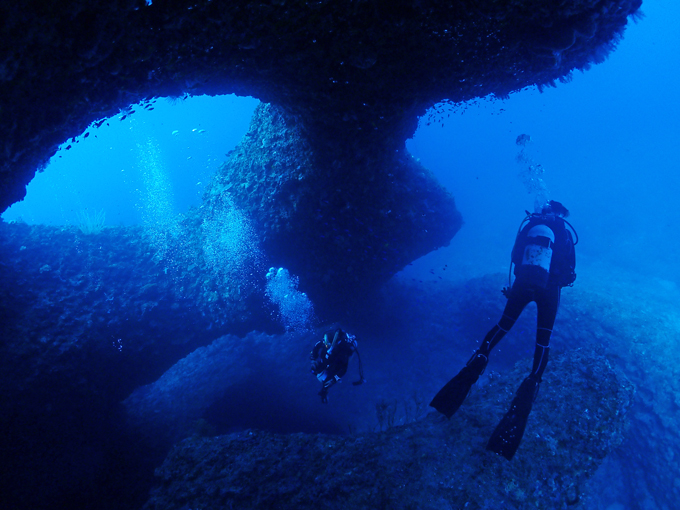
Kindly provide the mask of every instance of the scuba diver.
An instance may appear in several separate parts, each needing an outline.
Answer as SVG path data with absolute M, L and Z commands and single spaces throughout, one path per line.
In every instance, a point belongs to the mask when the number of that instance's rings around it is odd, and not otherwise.
M 549 201 L 539 213 L 528 214 L 520 225 L 511 256 L 511 270 L 514 263 L 515 280 L 513 284 L 509 274 L 509 286 L 501 290 L 508 300 L 499 322 L 488 332 L 481 345 L 462 370 L 437 393 L 430 405 L 449 418 L 457 411 L 469 393 L 470 389 L 486 368 L 490 352 L 513 326 L 527 304 L 533 300 L 537 306 L 537 320 L 536 343 L 532 371 L 520 385 L 510 408 L 496 428 L 486 448 L 511 460 L 520 444 L 531 408 L 536 397 L 543 373 L 548 361 L 549 343 L 558 309 L 562 287 L 572 285 L 575 280 L 575 246 L 578 242 L 578 236 L 572 226 L 565 219 L 570 213 L 560 202 Z
M 365 382 L 361 360 L 357 346 L 356 337 L 339 328 L 334 332 L 324 334 L 324 339 L 316 343 L 310 355 L 311 365 L 311 371 L 323 385 L 319 394 L 323 404 L 328 402 L 327 394 L 329 389 L 343 377 L 347 371 L 349 360 L 356 351 L 359 363 L 360 379 L 352 384 L 357 386 Z

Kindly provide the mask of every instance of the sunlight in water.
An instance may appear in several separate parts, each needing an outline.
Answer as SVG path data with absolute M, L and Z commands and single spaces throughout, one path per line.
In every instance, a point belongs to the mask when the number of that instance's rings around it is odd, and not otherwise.
M 152 138 L 148 138 L 145 143 L 138 143 L 137 147 L 139 155 L 139 167 L 143 180 L 144 190 L 141 190 L 141 210 L 143 225 L 151 243 L 157 251 L 157 257 L 163 258 L 168 250 L 169 235 L 175 237 L 180 233 L 173 205 L 173 192 L 163 164 L 161 151 L 157 142 Z
M 215 208 L 210 217 L 205 218 L 201 227 L 203 238 L 203 254 L 207 264 L 212 273 L 219 281 L 226 293 L 232 287 L 240 295 L 244 285 L 250 286 L 255 285 L 256 271 L 262 257 L 256 234 L 250 222 L 243 212 L 238 209 L 229 198 L 225 198 L 220 206 Z

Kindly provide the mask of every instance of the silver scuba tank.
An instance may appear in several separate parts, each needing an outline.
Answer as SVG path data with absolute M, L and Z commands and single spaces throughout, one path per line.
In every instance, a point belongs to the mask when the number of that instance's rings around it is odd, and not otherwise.
M 536 225 L 529 230 L 527 237 L 527 243 L 524 252 L 522 262 L 523 273 L 530 279 L 530 283 L 543 287 L 547 284 L 553 252 L 552 248 L 555 241 L 555 236 L 553 231 L 546 225 Z

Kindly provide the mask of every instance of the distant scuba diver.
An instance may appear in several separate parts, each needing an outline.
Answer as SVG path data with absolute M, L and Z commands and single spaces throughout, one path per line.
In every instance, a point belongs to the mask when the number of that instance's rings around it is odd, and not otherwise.
M 323 385 L 319 394 L 323 403 L 328 403 L 327 393 L 330 387 L 340 381 L 347 371 L 349 360 L 356 351 L 359 363 L 360 379 L 352 384 L 357 386 L 365 382 L 361 360 L 357 346 L 356 336 L 347 333 L 339 328 L 334 332 L 326 333 L 323 339 L 316 343 L 310 355 L 311 365 L 311 371 Z
M 500 320 L 487 334 L 479 348 L 459 373 L 444 386 L 429 404 L 449 418 L 457 411 L 467 396 L 471 387 L 483 372 L 487 364 L 490 351 L 495 347 L 514 324 L 527 304 L 535 300 L 537 307 L 537 321 L 536 344 L 533 365 L 530 375 L 522 382 L 508 411 L 496 428 L 489 441 L 486 448 L 511 460 L 520 444 L 531 408 L 537 394 L 541 378 L 548 361 L 549 343 L 559 304 L 562 287 L 572 285 L 575 280 L 575 246 L 578 242 L 578 236 L 572 226 L 564 219 L 570 212 L 559 202 L 551 201 L 543 206 L 541 213 L 527 214 L 520 226 L 511 255 L 511 268 L 514 263 L 515 281 L 501 291 L 509 299 Z

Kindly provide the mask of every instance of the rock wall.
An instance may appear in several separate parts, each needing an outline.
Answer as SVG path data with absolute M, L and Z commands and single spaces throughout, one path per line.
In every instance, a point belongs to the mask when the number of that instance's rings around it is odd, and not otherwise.
M 435 249 L 447 245 L 463 223 L 453 198 L 435 179 L 430 172 L 411 157 L 405 150 L 373 154 L 354 153 L 340 143 L 325 153 L 312 149 L 300 123 L 277 107 L 261 103 L 256 110 L 248 132 L 209 185 L 201 214 L 208 216 L 226 202 L 233 203 L 253 219 L 264 251 L 274 264 L 283 266 L 300 277 L 300 285 L 312 298 L 317 308 L 323 312 L 347 313 L 359 296 L 372 291 L 409 263 Z
M 125 502 L 128 495 L 134 499 L 136 480 L 144 477 L 137 471 L 144 463 L 121 444 L 133 441 L 124 430 L 125 419 L 118 404 L 138 386 L 155 380 L 180 358 L 227 332 L 241 334 L 251 329 L 255 323 L 275 329 L 258 292 L 258 307 L 251 304 L 255 287 L 242 278 L 241 287 L 224 285 L 235 276 L 217 271 L 203 258 L 203 229 L 184 226 L 184 234 L 163 240 L 160 245 L 139 228 L 105 228 L 97 233 L 85 234 L 75 227 L 50 227 L 0 223 L 0 385 L 3 389 L 0 405 L 0 492 L 12 508 L 79 507 L 78 497 L 91 498 L 79 485 L 107 486 Z M 119 462 L 119 469 L 110 467 Z
M 248 305 L 257 288 L 256 283 L 243 280 L 240 295 L 238 289 L 226 290 L 220 275 L 211 270 L 200 247 L 201 233 L 187 228 L 181 239 L 166 240 L 162 247 L 151 241 L 142 228 L 107 227 L 95 234 L 84 234 L 75 227 L 51 227 L 0 223 L 0 278 L 3 282 L 0 297 L 5 356 L 0 356 L 3 362 L 13 356 L 26 361 L 25 373 L 37 377 L 41 374 L 60 372 L 75 363 L 93 363 L 96 356 L 101 358 L 91 369 L 95 374 L 100 366 L 108 365 L 120 370 L 127 364 L 120 377 L 121 386 L 115 385 L 120 397 L 148 378 L 152 381 L 179 358 L 226 332 L 243 332 L 250 328 L 256 317 L 261 322 L 266 313 Z M 6 376 L 20 369 L 15 363 L 12 369 L 1 371 Z M 260 290 L 257 303 L 263 302 Z

